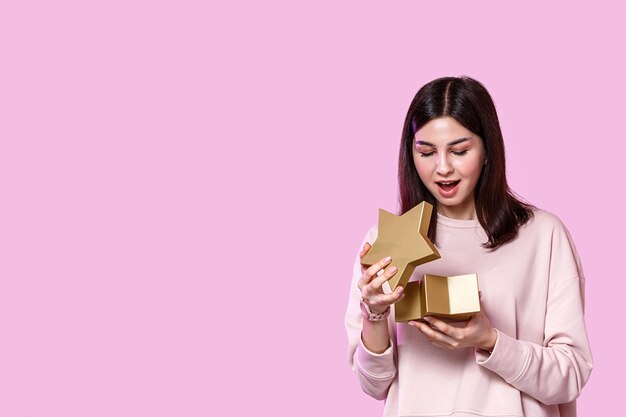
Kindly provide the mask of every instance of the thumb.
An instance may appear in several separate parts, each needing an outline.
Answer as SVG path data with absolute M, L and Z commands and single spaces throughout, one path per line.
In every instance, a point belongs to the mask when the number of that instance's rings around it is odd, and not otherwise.
M 367 252 L 368 252 L 371 247 L 370 243 L 368 242 L 366 242 L 362 248 L 362 249 L 359 255 L 360 255 L 360 258 L 363 258 Z

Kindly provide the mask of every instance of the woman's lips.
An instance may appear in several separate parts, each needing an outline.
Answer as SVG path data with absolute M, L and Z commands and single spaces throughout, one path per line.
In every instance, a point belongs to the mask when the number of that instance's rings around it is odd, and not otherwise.
M 455 195 L 458 190 L 458 185 L 460 181 L 461 180 L 458 180 L 454 181 L 440 181 L 435 183 L 438 185 L 439 193 L 444 197 L 451 197 Z

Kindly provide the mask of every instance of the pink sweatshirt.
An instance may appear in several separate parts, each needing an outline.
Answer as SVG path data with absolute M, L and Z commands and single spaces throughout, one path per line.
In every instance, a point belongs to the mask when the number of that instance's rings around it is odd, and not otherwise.
M 488 238 L 477 220 L 455 220 L 438 215 L 437 244 L 441 259 L 419 266 L 410 279 L 419 279 L 425 273 L 448 276 L 477 272 L 483 310 L 499 334 L 492 353 L 472 348 L 448 350 L 433 346 L 418 330 L 404 323 L 394 323 L 393 314 L 388 319 L 391 346 L 384 353 L 376 354 L 366 349 L 361 340 L 362 318 L 359 304 L 360 292 L 356 284 L 361 275 L 358 253 L 355 261 L 351 288 L 345 321 L 349 342 L 349 361 L 365 393 L 377 399 L 385 399 L 384 416 L 421 416 L 488 417 L 513 416 L 539 417 L 550 416 L 576 417 L 576 401 L 592 370 L 592 359 L 584 322 L 584 276 L 577 252 L 568 231 L 557 217 L 538 209 L 533 218 L 521 228 L 516 239 L 492 252 L 480 246 Z M 369 230 L 359 250 L 366 241 L 372 243 L 377 237 L 377 225 Z

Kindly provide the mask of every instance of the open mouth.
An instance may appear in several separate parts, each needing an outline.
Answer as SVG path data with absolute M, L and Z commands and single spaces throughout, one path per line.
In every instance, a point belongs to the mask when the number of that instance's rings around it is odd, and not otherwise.
M 461 180 L 458 180 L 454 181 L 439 181 L 435 183 L 444 191 L 448 192 L 454 189 L 454 188 L 460 181 Z

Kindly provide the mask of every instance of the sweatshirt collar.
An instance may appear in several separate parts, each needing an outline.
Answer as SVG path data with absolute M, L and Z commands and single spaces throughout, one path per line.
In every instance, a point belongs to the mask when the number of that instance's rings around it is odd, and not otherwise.
M 444 216 L 437 212 L 437 223 L 440 224 L 451 227 L 460 228 L 479 228 L 481 227 L 480 223 L 478 219 L 472 220 L 464 220 L 454 219 Z

